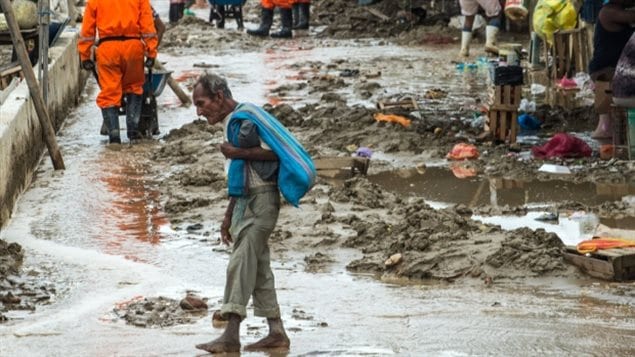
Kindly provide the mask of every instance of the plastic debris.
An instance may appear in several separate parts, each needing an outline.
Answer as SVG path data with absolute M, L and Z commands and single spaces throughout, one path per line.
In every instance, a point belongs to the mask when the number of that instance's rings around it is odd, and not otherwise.
M 530 101 L 524 98 L 523 97 L 520 104 L 518 109 L 520 112 L 531 113 L 535 112 L 536 110 L 536 104 L 534 101 Z
M 519 125 L 522 130 L 535 130 L 533 131 L 540 129 L 542 122 L 539 120 L 534 116 L 530 114 L 525 114 L 518 115 L 517 121 Z
M 530 89 L 531 93 L 531 94 L 536 95 L 542 94 L 546 92 L 546 88 L 545 86 L 540 84 L 535 83 L 533 84 L 532 84 Z
M 370 159 L 373 153 L 373 152 L 370 148 L 366 147 L 361 147 L 356 150 L 355 155 L 358 157 L 368 158 Z
M 411 120 L 399 115 L 387 114 L 376 113 L 373 118 L 377 121 L 382 121 L 386 122 L 397 123 L 405 127 L 409 127 L 411 124 Z
M 464 143 L 459 143 L 454 146 L 450 152 L 445 156 L 450 160 L 465 160 L 476 159 L 480 156 L 478 150 L 475 145 Z

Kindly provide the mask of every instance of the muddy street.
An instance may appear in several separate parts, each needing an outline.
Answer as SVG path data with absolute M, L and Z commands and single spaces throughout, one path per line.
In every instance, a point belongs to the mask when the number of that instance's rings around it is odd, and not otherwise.
M 598 225 L 624 231 L 635 230 L 633 166 L 627 161 L 593 158 L 553 160 L 572 169 L 569 175 L 554 175 L 539 170 L 544 162 L 527 157 L 531 144 L 521 144 L 517 151 L 478 142 L 479 159 L 459 164 L 448 162 L 446 155 L 455 143 L 476 138 L 483 127 L 476 114 L 487 100 L 488 74 L 484 61 L 475 56 L 471 70 L 457 69 L 455 33 L 433 22 L 421 27 L 384 25 L 362 37 L 358 24 L 346 27 L 328 14 L 339 9 L 340 1 L 325 1 L 316 8 L 315 26 L 308 35 L 279 41 L 250 38 L 230 19 L 224 31 L 206 23 L 207 9 L 193 9 L 196 15 L 168 27 L 158 58 L 190 96 L 196 78 L 207 70 L 226 77 L 237 101 L 252 102 L 275 114 L 298 138 L 313 157 L 349 157 L 361 146 L 373 150 L 368 175 L 321 176 L 297 208 L 285 203 L 269 243 L 282 317 L 292 343 L 289 352 L 241 352 L 246 356 L 338 356 L 587 355 L 626 356 L 635 354 L 635 283 L 594 279 L 563 259 L 564 247 L 592 237 Z M 223 330 L 212 325 L 212 313 L 221 307 L 230 249 L 220 243 L 220 226 L 227 203 L 224 158 L 217 146 L 223 142 L 222 127 L 208 125 L 192 106 L 184 107 L 168 87 L 158 99 L 160 136 L 133 144 L 107 145 L 107 138 L 98 134 L 102 116 L 94 102 L 99 88 L 90 77 L 77 107 L 72 110 L 57 136 L 67 169 L 56 173 L 45 156 L 28 189 L 21 197 L 7 226 L 0 233 L 0 356 L 203 356 L 194 346 L 218 337 Z M 533 139 L 541 143 L 560 130 L 573 130 L 588 141 L 592 125 L 581 122 L 589 107 L 573 112 L 552 110 L 555 120 Z M 413 98 L 419 109 L 394 112 L 411 119 L 411 126 L 376 121 L 377 102 Z M 243 346 L 267 335 L 267 320 L 254 317 L 252 304 L 240 329 Z M 245 11 L 247 28 L 257 26 L 258 9 L 249 4 Z M 168 3 L 152 1 L 161 16 L 167 18 Z M 354 15 L 375 17 L 357 9 Z

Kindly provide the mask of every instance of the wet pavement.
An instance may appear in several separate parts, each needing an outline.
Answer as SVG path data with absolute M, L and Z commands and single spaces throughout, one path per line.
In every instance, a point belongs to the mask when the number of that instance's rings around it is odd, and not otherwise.
M 80 106 L 71 113 L 58 137 L 68 170 L 54 173 L 45 157 L 33 183 L 21 199 L 9 225 L 0 233 L 0 238 L 21 244 L 26 252 L 26 267 L 47 267 L 46 279 L 58 288 L 50 304 L 40 306 L 33 312 L 9 312 L 10 321 L 0 325 L 0 356 L 89 356 L 178 356 L 201 355 L 193 345 L 213 339 L 221 332 L 212 328 L 210 314 L 194 323 L 163 328 L 136 328 L 112 316 L 113 309 L 120 303 L 142 296 L 164 296 L 180 300 L 189 290 L 209 299 L 210 309 L 218 308 L 222 294 L 228 253 L 216 244 L 217 237 L 203 237 L 174 230 L 161 206 L 158 188 L 162 176 L 152 173 L 150 155 L 159 146 L 150 140 L 133 146 L 108 147 L 98 133 L 101 117 L 94 103 L 95 85 L 90 83 Z M 632 355 L 635 351 L 635 318 L 632 295 L 622 293 L 624 285 L 591 280 L 533 280 L 520 284 L 508 281 L 488 286 L 479 281 L 456 284 L 434 282 L 378 281 L 374 275 L 352 274 L 345 270 L 346 263 L 362 255 L 356 250 L 341 248 L 332 256 L 333 260 L 321 273 L 305 273 L 304 253 L 291 251 L 274 254 L 273 262 L 283 317 L 292 342 L 290 356 L 478 355 Z M 222 66 L 238 99 L 262 104 L 286 98 L 269 98 L 268 90 L 301 73 L 288 65 L 296 61 L 289 46 L 264 52 L 176 58 L 163 57 L 177 76 L 193 69 L 188 63 L 205 62 Z M 408 177 L 374 177 L 390 186 L 399 185 L 403 194 L 416 194 L 441 203 L 458 203 L 491 204 L 495 192 L 497 204 L 536 203 L 553 200 L 554 191 L 542 192 L 540 184 L 523 183 L 519 195 L 481 179 L 456 181 L 445 170 L 429 168 L 423 174 L 410 172 Z M 195 109 L 176 106 L 176 97 L 167 89 L 159 99 L 161 132 L 165 133 L 195 119 Z M 400 54 L 424 64 L 428 56 L 423 50 L 357 44 L 355 57 L 380 57 Z M 587 195 L 599 186 L 558 183 L 561 194 L 588 200 L 612 200 L 615 196 Z M 251 342 L 266 334 L 266 322 L 253 317 L 251 308 L 242 329 L 243 343 Z M 314 48 L 301 57 L 327 60 L 347 55 L 346 46 L 326 49 Z M 431 82 L 429 87 L 466 88 L 464 75 L 452 74 Z M 382 77 L 387 85 L 405 84 L 406 80 L 384 69 Z M 440 64 L 444 54 L 435 54 Z M 307 102 L 318 99 L 305 95 Z

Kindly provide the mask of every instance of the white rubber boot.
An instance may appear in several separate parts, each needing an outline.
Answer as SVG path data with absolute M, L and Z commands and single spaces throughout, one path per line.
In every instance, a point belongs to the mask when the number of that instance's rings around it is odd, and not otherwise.
M 460 56 L 464 57 L 468 57 L 469 55 L 469 47 L 472 37 L 472 32 L 470 31 L 462 31 L 461 43 Z
M 487 25 L 486 28 L 486 35 L 485 52 L 486 52 L 498 55 L 499 51 L 498 47 L 497 46 L 497 35 L 499 31 L 499 28 L 495 26 Z

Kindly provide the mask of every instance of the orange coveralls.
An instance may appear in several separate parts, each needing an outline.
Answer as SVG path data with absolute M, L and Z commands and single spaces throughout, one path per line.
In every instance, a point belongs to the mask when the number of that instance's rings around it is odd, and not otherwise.
M 293 0 L 261 0 L 261 6 L 266 9 L 272 9 L 276 7 L 287 9 L 291 9 L 293 4 L 297 1 Z
M 81 62 L 91 59 L 91 50 L 95 43 L 97 34 L 100 41 L 95 51 L 96 66 L 101 90 L 97 97 L 97 104 L 100 108 L 117 107 L 121 105 L 122 94 L 127 93 L 142 94 L 145 79 L 144 70 L 144 55 L 149 58 L 156 58 L 157 54 L 158 37 L 155 29 L 153 15 L 149 0 L 88 0 L 85 10 L 78 45 Z

